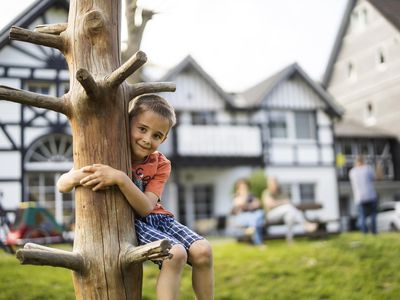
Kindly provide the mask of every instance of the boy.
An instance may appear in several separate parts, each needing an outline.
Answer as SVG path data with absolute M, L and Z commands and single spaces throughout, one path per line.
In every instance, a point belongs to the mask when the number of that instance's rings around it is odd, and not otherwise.
M 192 283 L 197 299 L 213 299 L 213 267 L 211 246 L 205 239 L 178 222 L 173 217 L 172 213 L 164 209 L 160 203 L 160 197 L 171 170 L 170 161 L 162 154 L 156 151 L 161 143 L 166 140 L 169 130 L 176 122 L 174 110 L 165 99 L 159 96 L 152 94 L 138 97 L 134 102 L 133 107 L 129 113 L 133 180 L 123 172 L 106 165 L 96 164 L 76 170 L 72 170 L 61 176 L 57 184 L 60 192 L 70 192 L 76 185 L 81 185 L 97 191 L 113 185 L 117 185 L 137 214 L 135 221 L 136 234 L 140 245 L 165 238 L 171 241 L 172 245 L 170 252 L 173 255 L 171 259 L 163 261 L 157 283 L 157 299 L 178 299 L 180 280 L 186 261 L 192 265 Z

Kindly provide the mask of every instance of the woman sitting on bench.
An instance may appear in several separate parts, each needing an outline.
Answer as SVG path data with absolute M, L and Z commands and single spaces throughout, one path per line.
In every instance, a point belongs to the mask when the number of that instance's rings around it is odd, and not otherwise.
M 267 217 L 267 224 L 278 224 L 283 222 L 287 227 L 286 235 L 286 239 L 289 243 L 293 241 L 293 228 L 295 224 L 302 224 L 306 232 L 314 232 L 317 228 L 317 224 L 309 222 L 305 219 L 303 212 L 296 208 L 290 201 L 288 196 L 281 192 L 279 184 L 276 178 L 272 177 L 268 177 L 267 182 L 267 189 L 263 192 L 262 196 L 262 200 Z
M 231 211 L 232 217 L 230 218 L 233 226 L 242 231 L 241 234 L 251 236 L 253 244 L 258 245 L 263 245 L 263 234 L 265 223 L 265 217 L 264 212 L 261 206 L 259 199 L 254 196 L 250 193 L 250 183 L 245 179 L 239 179 L 235 184 L 235 193 L 233 201 L 233 207 Z

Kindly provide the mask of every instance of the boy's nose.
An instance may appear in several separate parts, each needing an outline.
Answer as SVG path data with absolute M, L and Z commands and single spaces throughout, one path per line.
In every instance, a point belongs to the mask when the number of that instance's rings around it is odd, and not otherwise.
M 142 136 L 144 137 L 142 139 L 143 143 L 148 144 L 150 143 L 150 139 L 146 136 Z

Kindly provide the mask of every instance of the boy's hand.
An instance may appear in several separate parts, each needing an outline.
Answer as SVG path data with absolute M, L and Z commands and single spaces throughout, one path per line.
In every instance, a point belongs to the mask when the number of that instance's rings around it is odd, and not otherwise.
M 80 185 L 87 187 L 92 187 L 92 191 L 96 191 L 107 188 L 114 185 L 118 185 L 122 175 L 122 172 L 111 167 L 107 165 L 97 164 L 92 164 L 94 165 L 84 167 L 80 170 L 87 173 L 93 173 L 80 180 Z
M 82 169 L 71 169 L 69 172 L 62 174 L 58 180 L 57 185 L 58 188 L 61 193 L 66 193 L 72 191 L 72 189 L 79 185 L 80 185 L 80 181 L 84 178 L 88 176 L 88 173 L 83 171 Z

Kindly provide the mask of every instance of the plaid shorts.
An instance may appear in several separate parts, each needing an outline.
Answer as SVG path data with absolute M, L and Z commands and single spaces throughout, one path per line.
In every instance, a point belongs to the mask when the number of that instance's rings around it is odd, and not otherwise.
M 180 244 L 188 251 L 190 247 L 195 241 L 205 239 L 193 231 L 184 225 L 183 225 L 177 221 L 172 217 L 168 215 L 162 214 L 150 214 L 144 218 L 135 218 L 135 226 L 136 234 L 138 239 L 139 245 L 143 245 L 152 242 L 163 239 L 168 239 L 172 245 Z

